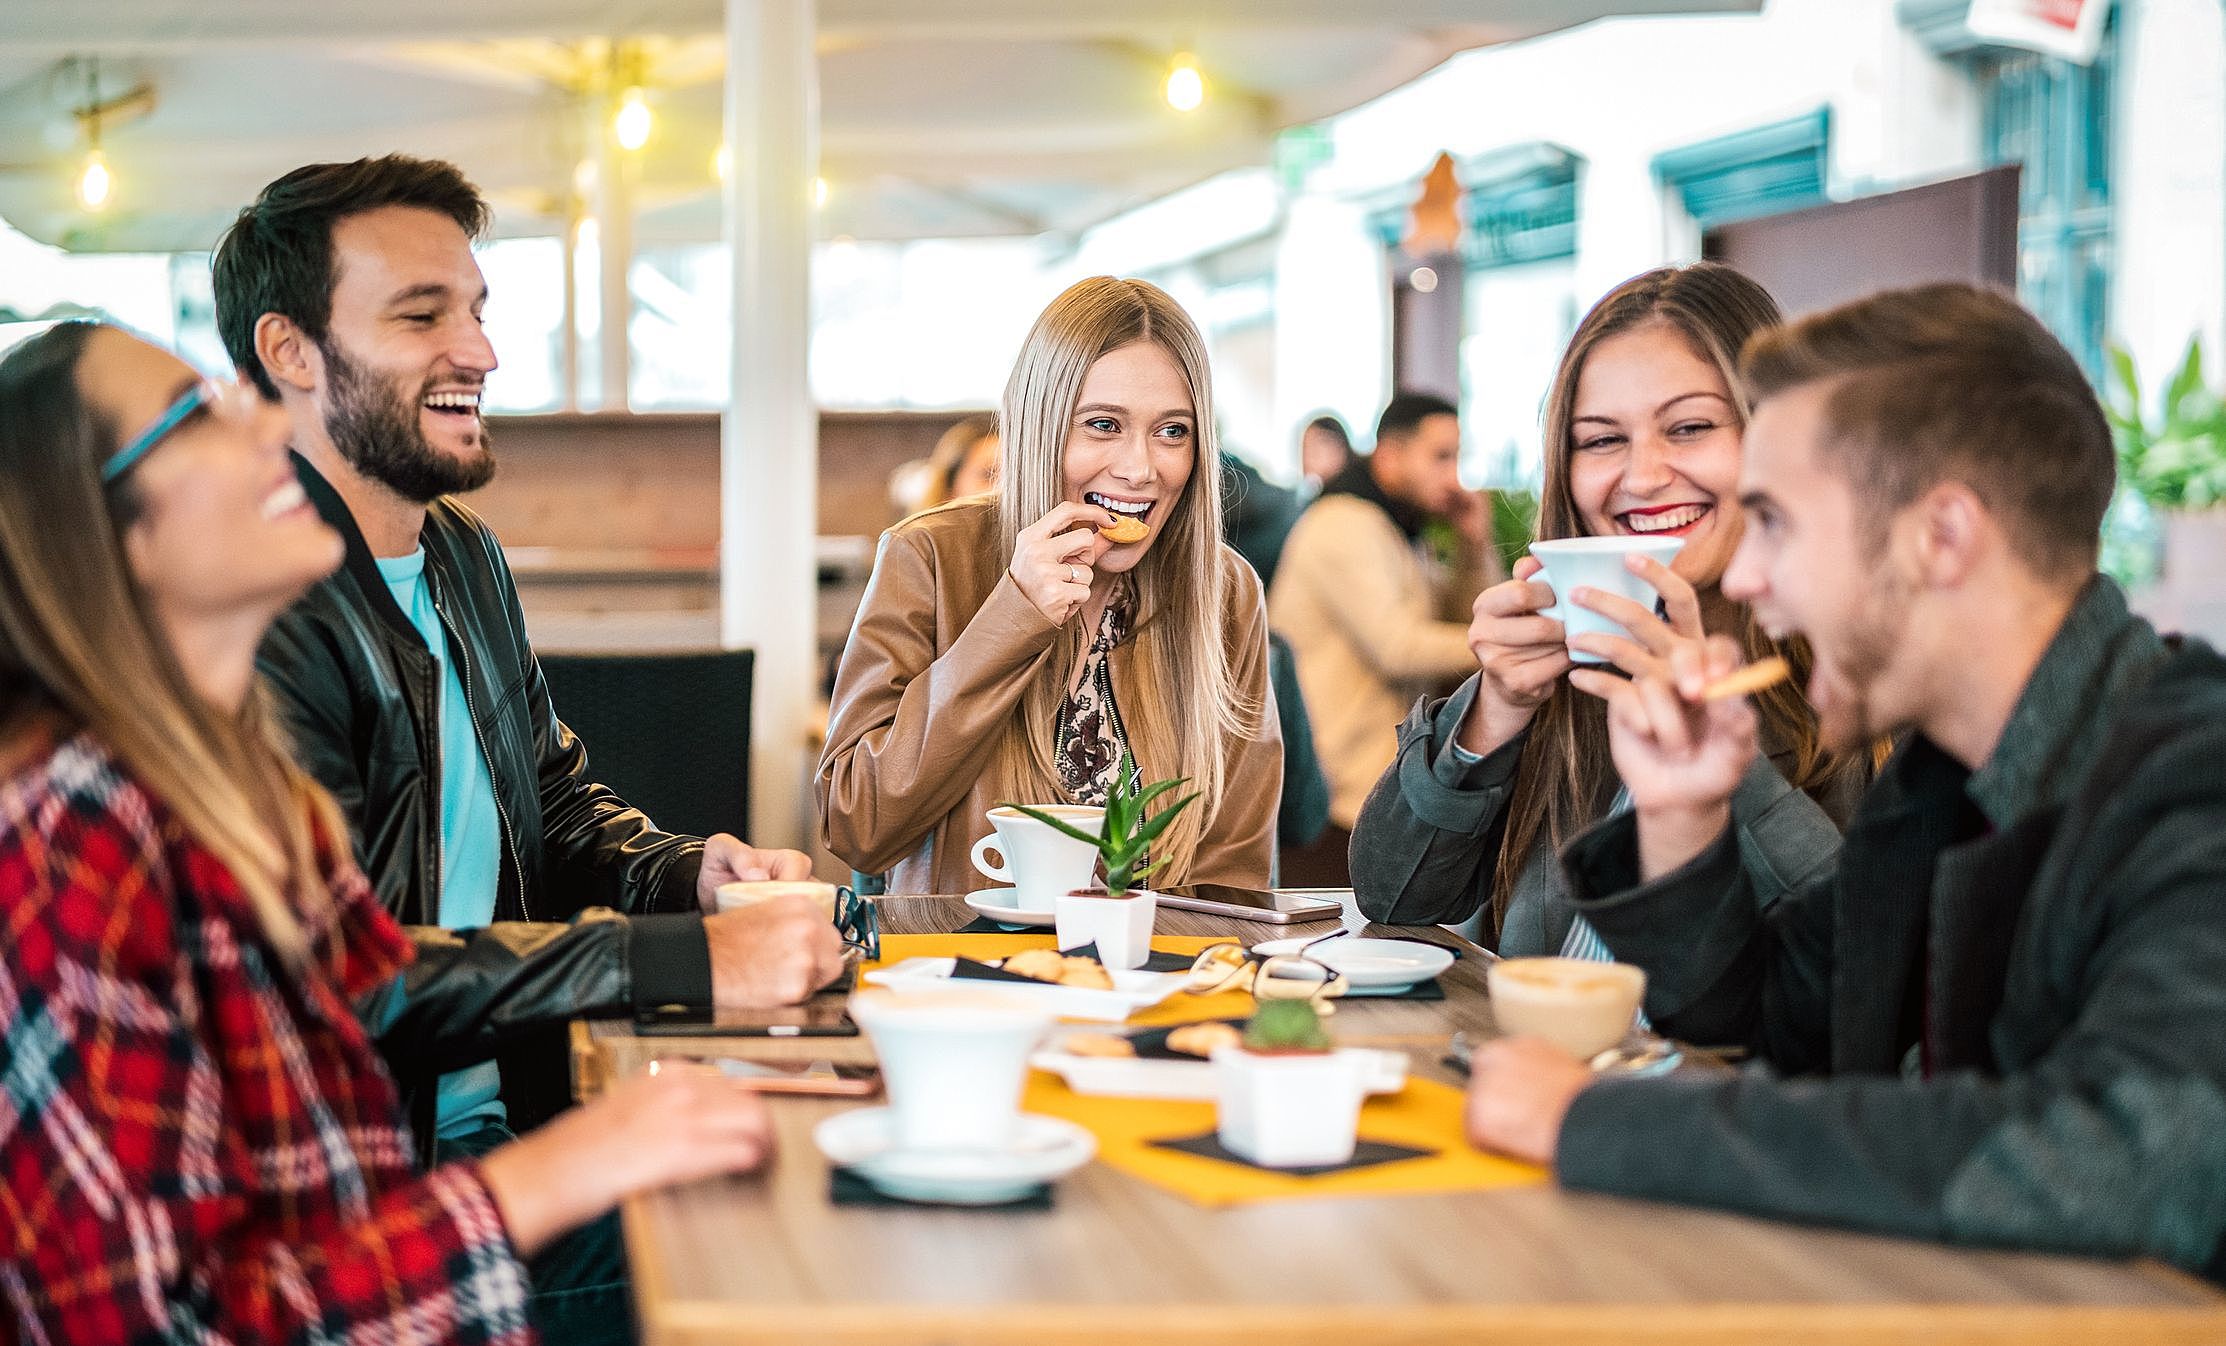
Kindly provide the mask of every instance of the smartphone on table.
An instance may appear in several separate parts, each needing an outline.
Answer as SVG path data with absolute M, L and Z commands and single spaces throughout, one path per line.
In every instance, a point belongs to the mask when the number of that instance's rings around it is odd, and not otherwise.
M 854 1097 L 870 1096 L 880 1089 L 880 1071 L 872 1064 L 839 1063 L 826 1060 L 775 1062 L 684 1055 L 658 1058 L 651 1070 L 666 1062 L 677 1060 L 714 1067 L 729 1079 L 759 1092 Z
M 1278 925 L 1338 918 L 1351 889 L 1258 889 L 1212 884 L 1171 886 L 1157 891 L 1157 900 L 1165 906 Z
M 708 1009 L 673 1004 L 645 1007 L 636 1013 L 634 1031 L 641 1036 L 743 1037 L 806 1037 L 857 1036 L 860 1030 L 848 1014 L 842 997 L 821 995 L 802 1004 L 765 1009 Z

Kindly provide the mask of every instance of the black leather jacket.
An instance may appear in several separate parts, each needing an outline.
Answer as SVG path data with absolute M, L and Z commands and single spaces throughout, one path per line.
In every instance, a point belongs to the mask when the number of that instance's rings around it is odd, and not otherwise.
M 499 544 L 484 522 L 451 499 L 434 502 L 424 524 L 425 576 L 447 634 L 496 794 L 504 845 L 494 926 L 450 931 L 438 925 L 441 860 L 440 670 L 415 627 L 393 599 L 345 502 L 313 466 L 296 455 L 296 470 L 320 514 L 347 540 L 346 562 L 277 620 L 258 654 L 259 667 L 304 766 L 336 796 L 350 823 L 356 859 L 413 939 L 417 956 L 403 978 L 357 1005 L 404 1089 L 421 1141 L 429 1142 L 437 1074 L 495 1057 L 512 1126 L 522 1130 L 563 1107 L 569 1095 L 563 1032 L 570 1018 L 629 1012 L 636 1004 L 710 1002 L 709 956 L 695 899 L 701 840 L 667 834 L 589 776 L 585 747 L 555 715 Z

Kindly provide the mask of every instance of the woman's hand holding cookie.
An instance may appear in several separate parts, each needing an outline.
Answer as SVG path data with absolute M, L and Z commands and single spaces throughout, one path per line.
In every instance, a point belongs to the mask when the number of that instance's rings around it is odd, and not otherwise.
M 1009 571 L 1017 586 L 1053 625 L 1065 625 L 1088 599 L 1096 563 L 1113 544 L 1096 530 L 1113 526 L 1116 517 L 1106 509 L 1064 501 L 1019 534 Z

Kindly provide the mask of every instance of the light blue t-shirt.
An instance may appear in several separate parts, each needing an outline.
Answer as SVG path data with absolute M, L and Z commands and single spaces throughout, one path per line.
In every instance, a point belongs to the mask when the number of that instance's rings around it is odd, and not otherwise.
M 437 919 L 444 928 L 478 928 L 493 922 L 501 865 L 501 822 L 488 767 L 471 720 L 461 678 L 449 656 L 449 646 L 424 575 L 425 554 L 421 548 L 404 557 L 377 560 L 378 567 L 395 600 L 414 625 L 442 670 L 439 734 L 441 765 L 441 883 Z M 437 1135 L 446 1140 L 507 1117 L 499 1097 L 500 1069 L 490 1061 L 442 1075 L 437 1090 Z

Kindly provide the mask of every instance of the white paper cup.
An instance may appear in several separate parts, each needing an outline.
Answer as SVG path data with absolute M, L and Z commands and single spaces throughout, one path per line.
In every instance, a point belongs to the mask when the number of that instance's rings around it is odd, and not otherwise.
M 1148 960 L 1157 906 L 1154 893 L 1133 890 L 1120 898 L 1101 893 L 1066 893 L 1054 899 L 1056 944 L 1064 951 L 1095 943 L 1101 963 L 1108 969 L 1137 969 Z
M 1053 1014 L 1037 1003 L 993 991 L 910 996 L 879 990 L 854 993 L 849 1002 L 850 1013 L 872 1040 L 879 1061 L 900 1147 L 907 1149 L 999 1149 L 1010 1143 L 1016 1123 L 1027 1058 L 1053 1022 Z
M 986 877 L 1016 889 L 1015 905 L 1024 910 L 1052 913 L 1057 896 L 1091 884 L 1099 859 L 1095 842 L 1083 842 L 1010 807 L 989 809 L 986 816 L 995 832 L 978 840 L 972 851 L 972 863 Z M 1062 804 L 1032 805 L 1095 837 L 1103 829 L 1103 808 Z M 1000 854 L 1003 864 L 993 865 L 987 857 L 993 851 Z
M 1556 957 L 1500 959 L 1487 967 L 1487 980 L 1494 1018 L 1502 1034 L 1541 1037 L 1578 1060 L 1586 1060 L 1622 1041 L 1631 1029 L 1645 992 L 1645 971 L 1635 965 Z
M 720 885 L 713 891 L 716 910 L 725 912 L 792 895 L 806 897 L 821 909 L 830 921 L 835 920 L 839 890 L 837 885 L 811 881 L 736 881 Z
M 1568 595 L 1577 587 L 1588 587 L 1620 595 L 1652 611 L 1660 598 L 1656 588 L 1627 569 L 1624 558 L 1633 554 L 1644 555 L 1667 565 L 1683 546 L 1682 537 L 1649 538 L 1618 535 L 1535 541 L 1528 550 L 1545 568 L 1534 578 L 1553 589 L 1557 602 L 1539 614 L 1563 623 L 1567 639 L 1583 634 L 1626 636 L 1623 624 L 1569 601 Z M 1609 662 L 1601 656 L 1571 648 L 1570 657 L 1579 663 L 1598 664 Z

